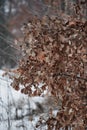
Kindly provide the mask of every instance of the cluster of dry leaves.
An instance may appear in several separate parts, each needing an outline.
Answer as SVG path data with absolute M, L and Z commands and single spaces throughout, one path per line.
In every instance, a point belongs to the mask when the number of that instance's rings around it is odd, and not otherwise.
M 46 122 L 48 126 L 48 130 L 53 130 L 53 129 L 57 130 L 61 128 L 65 128 L 67 130 L 69 126 L 70 127 L 71 127 L 75 130 L 85 130 L 86 128 L 87 122 L 87 114 L 86 116 L 87 110 L 87 59 L 87 21 L 82 21 L 75 19 L 70 18 L 69 20 L 59 19 L 57 17 L 53 16 L 52 17 L 44 16 L 41 20 L 36 17 L 28 22 L 22 29 L 24 34 L 24 38 L 23 38 L 21 43 L 17 45 L 20 47 L 23 57 L 20 62 L 19 65 L 18 69 L 13 73 L 15 73 L 14 80 L 12 84 L 15 89 L 17 90 L 21 89 L 21 92 L 29 95 L 30 96 L 34 96 L 39 95 L 39 96 L 47 89 L 57 100 L 61 100 L 62 105 L 60 110 L 55 117 L 50 116 Z M 45 84 L 41 87 L 37 87 L 40 82 Z M 19 84 L 21 84 L 25 87 L 21 88 Z M 33 84 L 33 88 L 32 90 L 32 86 Z

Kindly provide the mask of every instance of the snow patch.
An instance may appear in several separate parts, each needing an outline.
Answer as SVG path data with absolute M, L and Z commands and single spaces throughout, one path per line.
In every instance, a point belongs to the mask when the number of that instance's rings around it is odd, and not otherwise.
M 39 118 L 38 116 L 35 116 L 33 121 L 29 121 L 29 119 L 32 114 L 30 115 L 30 111 L 32 113 L 32 110 L 36 110 L 37 108 L 36 103 L 39 102 L 37 103 L 41 103 L 45 100 L 44 99 L 43 97 L 33 97 L 31 98 L 24 94 L 23 94 L 19 91 L 14 90 L 10 85 L 12 81 L 7 77 L 9 76 L 4 77 L 2 76 L 4 72 L 5 71 L 0 70 L 0 130 L 22 130 L 23 128 L 27 130 L 32 129 L 32 130 L 36 129 L 34 127 L 36 123 Z M 18 121 L 17 119 L 18 117 Z

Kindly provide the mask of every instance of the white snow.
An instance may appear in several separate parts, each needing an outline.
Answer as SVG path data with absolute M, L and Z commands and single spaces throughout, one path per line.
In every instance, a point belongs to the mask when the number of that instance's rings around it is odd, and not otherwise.
M 4 73 L 1 69 L 0 72 L 0 130 L 28 130 L 32 129 L 30 130 L 35 130 L 35 128 L 34 128 L 36 123 L 39 118 L 38 116 L 34 116 L 33 119 L 33 121 L 28 120 L 31 119 L 32 114 L 31 114 L 33 109 L 37 109 L 37 107 L 35 103 L 35 102 L 39 102 L 40 103 L 44 101 L 45 100 L 41 97 L 38 97 L 30 98 L 26 95 L 23 94 L 19 91 L 14 90 L 10 85 L 11 81 L 8 77 L 3 77 L 2 74 Z M 18 117 L 18 121 L 17 119 Z

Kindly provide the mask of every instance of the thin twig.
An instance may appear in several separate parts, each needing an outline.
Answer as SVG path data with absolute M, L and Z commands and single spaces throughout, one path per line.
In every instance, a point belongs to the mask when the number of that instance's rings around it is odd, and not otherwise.
M 69 77 L 73 79 L 77 79 L 87 81 L 87 78 L 80 77 L 75 75 L 75 76 L 72 77 L 72 75 L 64 73 L 57 73 L 52 75 L 54 76 L 52 77 L 58 76 L 62 76 Z

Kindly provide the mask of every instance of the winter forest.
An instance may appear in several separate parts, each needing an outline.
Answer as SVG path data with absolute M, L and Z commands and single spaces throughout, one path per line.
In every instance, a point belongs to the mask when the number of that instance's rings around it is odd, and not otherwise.
M 87 0 L 0 0 L 0 130 L 87 130 Z

